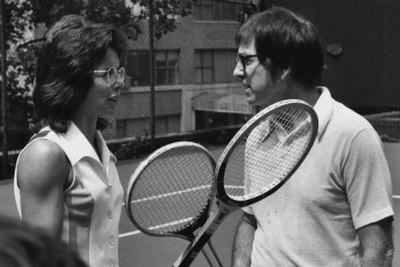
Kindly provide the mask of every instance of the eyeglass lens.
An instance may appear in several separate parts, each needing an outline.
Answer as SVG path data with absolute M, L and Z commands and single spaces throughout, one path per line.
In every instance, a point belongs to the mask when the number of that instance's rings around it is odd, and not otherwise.
M 118 71 L 116 68 L 112 67 L 113 68 L 110 68 L 107 75 L 108 81 L 111 85 L 115 83 L 117 79 L 117 76 L 119 76 L 121 80 L 123 80 L 125 79 L 125 75 L 126 71 L 124 67 L 121 67 Z

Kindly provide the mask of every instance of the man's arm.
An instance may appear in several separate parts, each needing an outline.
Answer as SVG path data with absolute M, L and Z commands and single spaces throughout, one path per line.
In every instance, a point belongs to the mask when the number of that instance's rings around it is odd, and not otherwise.
M 251 256 L 252 248 L 254 237 L 254 233 L 257 227 L 256 220 L 254 216 L 248 213 L 244 213 L 236 231 L 236 234 L 233 242 L 232 261 L 232 267 L 250 267 L 251 263 Z
M 370 224 L 359 229 L 357 231 L 361 243 L 362 267 L 391 267 L 394 251 L 393 241 L 392 234 L 392 222 L 393 218 L 391 217 L 382 220 L 378 222 Z

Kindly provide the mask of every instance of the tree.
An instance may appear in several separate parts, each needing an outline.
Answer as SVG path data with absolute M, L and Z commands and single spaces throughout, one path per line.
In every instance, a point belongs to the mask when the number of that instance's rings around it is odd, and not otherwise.
M 32 7 L 30 3 L 25 1 L 6 1 L 4 6 L 5 10 L 5 28 L 6 50 L 7 54 L 6 63 L 7 68 L 6 72 L 7 82 L 7 118 L 12 126 L 23 127 L 27 125 L 26 118 L 30 116 L 33 110 L 31 100 L 31 92 L 33 88 L 33 80 L 34 64 L 36 47 L 22 46 L 29 38 L 28 33 L 33 31 L 33 24 L 31 23 Z
M 120 28 L 131 38 L 136 39 L 138 35 L 142 33 L 140 26 L 141 21 L 148 18 L 149 8 L 149 0 L 52 0 L 33 0 L 34 23 L 44 23 L 48 26 L 57 21 L 64 15 L 71 14 L 80 14 L 95 22 L 102 22 L 112 24 Z M 155 38 L 161 38 L 161 36 L 176 29 L 176 21 L 179 16 L 183 17 L 191 14 L 193 5 L 192 0 L 154 0 L 154 7 L 153 11 L 155 19 Z
M 31 101 L 36 60 L 43 38 L 44 30 L 63 16 L 69 14 L 80 14 L 95 22 L 110 23 L 123 30 L 130 39 L 137 39 L 142 32 L 140 23 L 148 18 L 149 11 L 148 0 L 30 0 L 5 0 L 5 11 L 7 50 L 7 93 L 8 99 L 7 116 L 13 126 L 26 127 L 28 122 L 33 117 L 33 106 Z M 183 17 L 192 13 L 192 0 L 154 0 L 154 36 L 159 39 L 163 35 L 176 29 L 176 22 L 179 17 Z

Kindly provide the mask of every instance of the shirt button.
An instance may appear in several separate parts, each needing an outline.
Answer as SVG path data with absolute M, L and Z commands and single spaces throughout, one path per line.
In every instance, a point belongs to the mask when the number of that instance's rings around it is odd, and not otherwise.
M 110 211 L 108 213 L 108 218 L 111 219 L 113 218 L 113 213 L 114 212 Z
M 107 194 L 111 194 L 111 187 L 113 186 L 109 186 L 106 188 L 106 192 Z
M 110 243 L 113 247 L 115 244 L 115 238 L 111 238 L 110 241 Z

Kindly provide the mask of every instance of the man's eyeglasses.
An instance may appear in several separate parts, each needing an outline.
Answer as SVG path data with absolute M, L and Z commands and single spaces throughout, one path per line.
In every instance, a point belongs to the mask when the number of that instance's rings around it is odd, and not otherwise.
M 245 55 L 237 54 L 236 57 L 236 62 L 237 62 L 241 61 L 240 62 L 244 70 L 245 70 L 246 65 L 248 64 L 248 60 L 255 57 L 259 57 L 258 56 L 257 54 Z
M 112 67 L 107 70 L 96 70 L 92 72 L 99 75 L 96 76 L 101 77 L 107 75 L 107 81 L 109 85 L 113 85 L 117 80 L 118 76 L 123 81 L 125 78 L 126 71 L 124 67 L 117 68 L 113 67 Z

